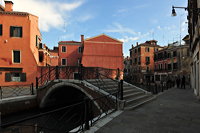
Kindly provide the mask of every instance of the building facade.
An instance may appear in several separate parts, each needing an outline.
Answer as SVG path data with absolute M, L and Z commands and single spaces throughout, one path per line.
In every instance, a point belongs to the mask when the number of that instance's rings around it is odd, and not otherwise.
M 90 38 L 84 40 L 84 48 L 83 52 L 82 61 L 83 66 L 88 67 L 98 67 L 110 69 L 118 69 L 123 70 L 123 44 L 122 42 L 107 35 L 103 34 Z
M 58 43 L 58 54 L 59 58 L 58 63 L 59 66 L 79 66 L 81 62 L 82 52 L 82 46 L 83 46 L 81 42 L 71 41 L 62 41 Z
M 200 8 L 200 0 L 188 0 L 188 21 L 189 19 L 188 26 L 188 30 L 190 37 L 190 47 L 192 55 L 192 60 L 190 66 L 191 64 L 191 86 L 194 90 L 195 95 L 197 95 L 200 99 L 200 66 L 199 62 L 200 54 L 200 39 L 199 28 L 200 24 L 199 11 L 198 9 Z
M 11 1 L 5 1 L 5 7 L 1 6 L 0 7 L 0 46 L 1 50 L 0 55 L 0 84 L 3 85 L 11 85 L 30 84 L 34 82 L 35 82 L 35 77 L 37 76 L 36 71 L 37 73 L 37 66 L 42 65 L 46 65 L 46 63 L 48 62 L 44 63 L 40 59 L 41 52 L 47 52 L 47 49 L 39 51 L 41 43 L 41 35 L 38 26 L 38 17 L 28 13 L 24 12 L 19 12 L 13 11 L 13 2 Z
M 154 52 L 157 51 L 163 47 L 161 47 L 158 45 L 156 40 L 151 40 L 149 41 L 144 42 L 146 43 L 139 44 L 137 43 L 135 47 L 133 45 L 132 48 L 130 50 L 130 56 L 132 64 L 132 73 L 131 71 L 132 82 L 138 83 L 142 83 L 144 81 L 148 81 L 153 80 L 154 76 Z
M 168 80 L 165 78 L 170 77 L 173 81 L 177 77 L 181 78 L 184 75 L 186 78 L 187 83 L 189 82 L 190 70 L 190 66 L 188 65 L 190 61 L 190 59 L 189 44 L 185 43 L 184 45 L 181 45 L 177 43 L 172 43 L 174 44 L 171 44 L 161 50 L 155 52 L 155 59 L 154 57 L 155 63 L 155 80 L 158 81 L 162 80 L 164 81 Z

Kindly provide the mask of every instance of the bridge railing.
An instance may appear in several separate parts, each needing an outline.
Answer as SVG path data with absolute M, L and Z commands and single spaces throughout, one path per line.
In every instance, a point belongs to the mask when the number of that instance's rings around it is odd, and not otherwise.
M 36 88 L 41 87 L 39 86 L 43 86 L 48 83 L 54 80 L 59 79 L 74 79 L 74 73 L 78 73 L 78 67 L 76 66 L 51 66 L 47 67 L 39 67 L 40 71 L 40 76 L 38 77 L 36 77 Z
M 29 95 L 34 95 L 34 91 L 33 82 L 32 84 L 24 85 L 20 85 L 4 86 L 0 86 L 0 99 L 2 99 L 14 97 Z
M 122 75 L 123 75 L 119 69 L 110 69 L 95 67 L 83 67 L 81 64 L 79 67 L 75 66 L 64 66 L 44 67 L 40 67 L 41 75 L 39 78 L 36 78 L 36 89 L 37 89 L 41 86 L 45 86 L 43 85 L 47 84 L 56 79 L 75 79 L 84 80 L 92 84 L 100 89 L 105 91 L 110 94 L 115 92 L 122 93 L 122 91 L 120 91 L 120 86 L 121 86 L 119 81 L 122 77 Z M 108 84 L 107 80 L 109 80 L 113 83 Z
M 114 92 L 118 92 L 119 90 L 118 84 L 119 84 L 118 78 L 117 76 L 118 70 L 114 69 L 97 68 L 82 68 L 84 69 L 83 72 L 83 79 L 93 85 L 99 88 L 100 89 L 105 91 L 109 93 L 110 94 Z M 110 82 L 107 81 L 110 80 Z
M 106 95 L 106 96 L 99 97 L 94 99 L 84 99 L 84 100 L 74 104 L 59 108 L 45 112 L 33 115 L 20 119 L 16 121 L 10 121 L 4 122 L 3 120 L 0 126 L 1 132 L 1 133 L 5 133 L 9 132 L 18 131 L 33 133 L 38 132 L 68 132 L 73 130 L 73 132 L 77 132 L 87 130 L 92 126 L 99 120 L 112 113 L 117 110 L 117 99 L 113 100 L 110 95 Z M 114 94 L 112 95 L 116 95 L 118 94 Z M 97 103 L 97 107 L 95 103 Z M 68 127 L 66 126 L 71 125 Z

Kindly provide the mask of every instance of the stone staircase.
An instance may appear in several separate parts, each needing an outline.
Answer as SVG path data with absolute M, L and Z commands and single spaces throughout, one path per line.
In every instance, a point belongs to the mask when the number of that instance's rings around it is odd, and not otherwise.
M 126 82 L 123 82 L 123 92 L 125 103 L 125 109 L 128 110 L 133 109 L 150 101 L 156 98 L 154 96 L 150 93 L 144 90 Z M 102 90 L 106 92 L 111 94 L 117 92 L 118 90 L 118 81 L 110 79 L 103 79 L 100 83 L 98 80 L 94 79 L 91 79 L 86 81 L 90 84 L 91 84 L 100 90 Z

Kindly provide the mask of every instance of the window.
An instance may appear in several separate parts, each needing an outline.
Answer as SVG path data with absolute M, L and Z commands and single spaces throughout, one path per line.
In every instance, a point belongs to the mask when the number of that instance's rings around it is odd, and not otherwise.
M 150 48 L 148 47 L 146 47 L 145 50 L 145 52 L 150 52 Z
M 138 48 L 138 53 L 142 52 L 141 51 L 141 48 Z
M 81 65 L 81 60 L 82 59 L 78 58 L 78 63 L 77 61 L 79 67 L 80 63 Z
M 171 64 L 168 64 L 168 70 L 171 70 Z
M 146 57 L 146 65 L 150 64 L 150 57 Z
M 141 62 L 141 57 L 138 57 L 138 63 L 140 66 Z
M 0 36 L 2 36 L 3 28 L 1 23 L 0 26 Z
M 133 50 L 136 52 L 134 53 L 137 53 L 137 49 Z
M 130 51 L 130 57 L 132 57 L 132 51 Z
M 14 73 L 5 73 L 5 81 L 8 82 L 26 82 L 26 73 L 16 72 L 12 72 Z
M 178 67 L 177 63 L 173 63 L 173 69 L 178 69 Z
M 22 37 L 22 27 L 10 26 L 10 37 Z
M 66 52 L 66 46 L 62 46 L 62 52 Z
M 149 66 L 148 68 L 147 66 L 146 71 L 149 72 L 150 70 Z
M 173 57 L 176 57 L 177 56 L 177 52 L 175 51 L 173 51 Z
M 18 50 L 13 50 L 13 63 L 21 63 L 21 58 L 20 51 Z
M 168 56 L 168 58 L 171 58 L 171 53 L 169 51 Z
M 63 59 L 62 58 L 61 63 L 62 66 L 66 66 L 67 64 L 67 59 Z
M 78 49 L 78 53 L 82 53 L 82 47 L 79 47 Z
M 132 64 L 132 58 L 130 61 L 130 64 Z
M 134 61 L 135 65 L 137 62 L 137 58 L 135 58 Z

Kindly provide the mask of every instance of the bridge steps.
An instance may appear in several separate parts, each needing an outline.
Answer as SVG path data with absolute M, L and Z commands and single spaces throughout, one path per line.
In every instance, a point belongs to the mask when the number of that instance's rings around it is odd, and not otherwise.
M 124 82 L 123 85 L 123 92 L 125 103 L 125 109 L 128 110 L 133 109 L 150 101 L 156 98 L 150 93 L 142 89 L 130 84 L 126 82 Z M 94 79 L 90 80 L 86 80 L 90 83 L 99 88 L 100 85 L 100 88 L 109 93 L 113 93 L 118 91 L 118 82 L 116 80 L 106 79 L 101 79 L 104 80 L 100 82 L 96 82 L 98 81 Z

